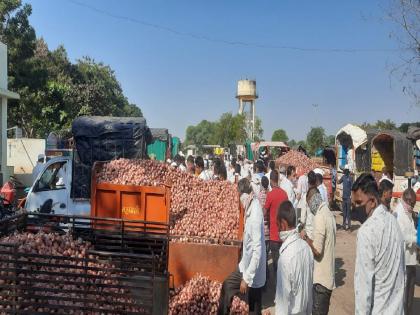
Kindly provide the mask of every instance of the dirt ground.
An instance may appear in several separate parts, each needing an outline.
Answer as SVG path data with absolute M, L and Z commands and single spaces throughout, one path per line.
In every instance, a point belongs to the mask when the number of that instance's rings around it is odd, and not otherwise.
M 338 228 L 337 230 L 336 247 L 336 288 L 333 292 L 331 300 L 330 310 L 329 314 L 340 315 L 345 315 L 354 314 L 354 283 L 353 281 L 354 273 L 355 256 L 357 229 L 361 226 L 353 221 L 352 231 L 345 231 Z M 269 308 L 272 315 L 275 315 L 273 305 L 275 286 L 274 281 L 269 281 L 268 289 L 263 296 L 263 305 Z M 420 267 L 418 264 L 417 269 L 417 279 L 416 283 L 414 305 L 412 314 L 420 314 Z M 337 224 L 342 223 L 342 218 L 339 212 L 335 212 Z M 271 265 L 269 271 L 269 279 L 274 280 L 270 277 L 271 271 Z

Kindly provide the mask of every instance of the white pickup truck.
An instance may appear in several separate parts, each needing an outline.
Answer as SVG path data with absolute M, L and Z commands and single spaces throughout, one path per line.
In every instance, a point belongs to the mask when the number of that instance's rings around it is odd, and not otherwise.
M 73 161 L 71 157 L 55 157 L 46 163 L 29 191 L 26 199 L 25 208 L 28 211 L 39 211 L 43 213 L 47 213 L 73 215 L 90 215 L 90 209 L 91 207 L 89 199 L 75 199 L 71 197 L 72 177 Z

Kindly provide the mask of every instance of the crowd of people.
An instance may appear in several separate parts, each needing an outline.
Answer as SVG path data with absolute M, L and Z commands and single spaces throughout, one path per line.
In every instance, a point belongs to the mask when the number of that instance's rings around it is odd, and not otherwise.
M 328 314 L 331 296 L 335 286 L 335 267 L 336 219 L 330 208 L 330 202 L 322 171 L 317 169 L 298 176 L 294 166 L 276 167 L 274 161 L 265 164 L 261 159 L 253 163 L 244 159 L 240 156 L 225 163 L 222 159 L 214 159 L 212 165 L 207 165 L 202 157 L 189 157 L 185 160 L 176 156 L 174 165 L 204 180 L 227 180 L 237 184 L 241 202 L 245 211 L 245 223 L 243 241 L 242 258 L 237 269 L 224 281 L 218 315 L 228 314 L 231 301 L 235 295 L 248 302 L 251 314 L 262 314 L 262 293 L 267 290 L 268 262 L 272 260 L 276 284 L 275 303 L 275 315 L 292 314 Z M 342 185 L 342 229 L 351 230 L 351 211 L 362 224 L 357 235 L 354 282 L 355 314 L 412 314 L 417 258 L 417 233 L 413 209 L 416 202 L 416 194 L 412 188 L 405 190 L 396 207 L 391 211 L 393 184 L 391 179 L 384 176 L 378 181 L 370 174 L 362 174 L 355 181 L 347 165 L 340 179 L 336 181 L 336 173 L 332 175 L 333 192 L 338 185 Z M 265 314 L 271 314 L 266 309 Z

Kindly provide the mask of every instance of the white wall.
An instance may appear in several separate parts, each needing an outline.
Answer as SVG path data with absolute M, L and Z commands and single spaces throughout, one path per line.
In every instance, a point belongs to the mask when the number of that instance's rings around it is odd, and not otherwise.
M 35 139 L 21 138 L 19 139 L 7 139 L 7 165 L 14 168 L 14 173 L 17 178 L 24 183 L 25 186 L 32 186 L 32 172 L 33 168 L 36 164 L 39 154 L 45 154 L 45 149 L 46 143 L 44 139 Z

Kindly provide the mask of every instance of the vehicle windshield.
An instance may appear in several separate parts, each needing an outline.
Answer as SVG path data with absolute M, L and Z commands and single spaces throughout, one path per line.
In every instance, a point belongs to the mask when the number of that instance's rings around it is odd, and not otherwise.
M 65 177 L 67 162 L 58 162 L 50 165 L 45 171 L 42 175 L 38 183 L 37 191 L 53 190 L 60 189 L 65 189 Z

